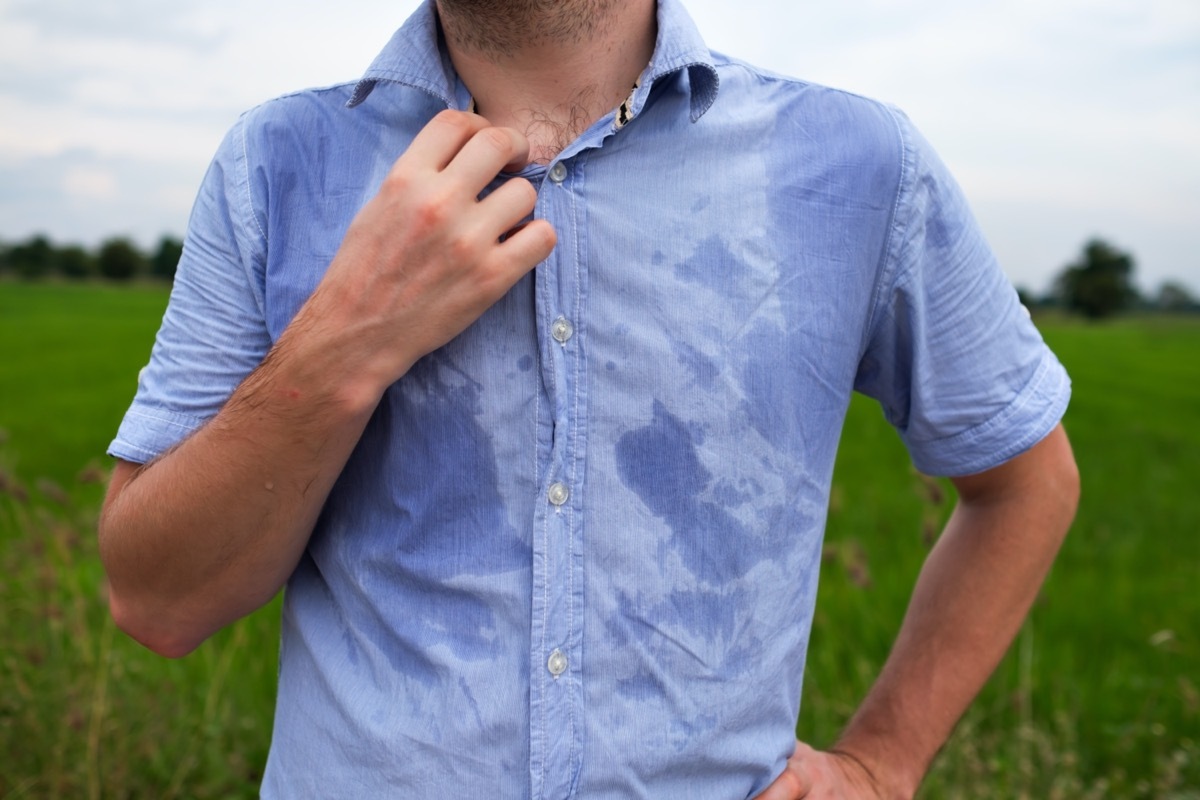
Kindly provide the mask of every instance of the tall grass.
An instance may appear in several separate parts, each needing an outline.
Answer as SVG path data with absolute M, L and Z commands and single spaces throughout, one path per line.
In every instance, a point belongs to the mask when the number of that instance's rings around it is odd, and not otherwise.
M 220 633 L 187 659 L 167 662 L 116 632 L 108 615 L 104 581 L 95 539 L 95 523 L 109 462 L 102 455 L 133 393 L 138 369 L 144 365 L 168 295 L 160 286 L 115 287 L 69 284 L 27 284 L 0 282 L 0 507 L 0 782 L 0 798 L 255 798 L 270 734 L 278 645 L 277 604 Z
M 0 471 L 0 521 L 6 530 L 20 532 L 5 541 L 0 566 L 6 578 L 0 587 L 5 645 L 0 667 L 0 798 L 254 798 L 269 739 L 276 661 L 277 624 L 270 609 L 225 630 L 188 659 L 172 662 L 158 658 L 118 633 L 107 612 L 105 586 L 95 543 L 96 504 L 78 506 L 65 489 L 45 479 L 30 490 L 6 469 Z M 85 486 L 105 481 L 104 472 L 90 468 L 78 477 Z

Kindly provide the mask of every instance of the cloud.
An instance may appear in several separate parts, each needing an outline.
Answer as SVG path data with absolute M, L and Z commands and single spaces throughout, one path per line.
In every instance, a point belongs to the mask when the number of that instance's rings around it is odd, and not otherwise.
M 111 169 L 92 167 L 70 167 L 63 173 L 62 188 L 67 198 L 72 201 L 111 200 L 118 196 L 118 180 L 116 175 Z
M 91 2 L 87 0 L 15 0 L 7 12 L 15 23 L 28 23 L 39 36 L 52 40 L 103 40 L 130 43 L 150 43 L 210 52 L 221 43 L 228 29 L 205 15 L 204 5 L 196 0 L 176 0 L 166 3 L 155 0 L 122 0 L 118 2 Z
M 156 113 L 149 111 L 130 111 L 63 104 L 44 104 L 0 92 L 0 118 L 14 122 L 0 126 L 0 159 L 15 160 L 61 155 L 77 149 L 92 152 L 98 156 L 129 160 L 134 159 L 147 163 L 178 160 L 195 164 L 206 163 L 236 116 L 236 112 Z
M 13 241 L 36 232 L 44 233 L 61 242 L 76 242 L 92 245 L 115 235 L 128 235 L 148 246 L 164 233 L 180 234 L 184 229 L 190 208 L 204 169 L 185 161 L 148 162 L 129 156 L 114 157 L 84 150 L 73 150 L 63 153 L 17 159 L 0 157 L 0 218 L 4 223 L 0 238 Z

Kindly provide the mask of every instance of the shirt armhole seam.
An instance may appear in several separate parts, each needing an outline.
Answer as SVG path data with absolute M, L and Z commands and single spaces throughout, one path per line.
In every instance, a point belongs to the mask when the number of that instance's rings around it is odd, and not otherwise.
M 888 230 L 880 255 L 876 270 L 875 286 L 868 315 L 865 321 L 859 348 L 859 361 L 864 358 L 875 331 L 884 315 L 881 308 L 885 295 L 900 282 L 899 255 L 897 251 L 903 248 L 903 230 L 907 224 L 903 211 L 907 191 L 912 181 L 913 159 L 910 155 L 909 142 L 893 110 L 884 104 L 885 110 L 895 129 L 900 159 L 900 166 L 896 190 L 888 223 Z
M 267 319 L 265 289 L 265 262 L 263 286 L 260 284 L 253 267 L 254 255 L 262 252 L 264 261 L 268 238 L 255 210 L 250 179 L 249 153 L 247 127 L 248 118 L 251 112 L 247 112 L 238 120 L 239 158 L 237 179 L 241 186 L 241 198 L 247 204 L 244 212 L 239 215 L 238 228 L 245 230 L 252 237 L 255 230 L 258 235 L 258 242 L 240 255 L 239 261 L 253 299 L 263 320 Z M 253 229 L 245 219 L 247 215 L 253 224 Z

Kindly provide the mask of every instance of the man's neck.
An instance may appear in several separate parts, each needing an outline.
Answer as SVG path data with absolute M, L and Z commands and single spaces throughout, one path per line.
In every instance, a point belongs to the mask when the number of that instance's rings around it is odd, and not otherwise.
M 547 163 L 596 120 L 619 106 L 629 95 L 635 81 L 652 57 L 657 30 L 657 0 L 437 0 L 439 16 L 452 62 L 474 98 L 476 111 L 495 125 L 514 127 L 530 139 L 532 160 Z

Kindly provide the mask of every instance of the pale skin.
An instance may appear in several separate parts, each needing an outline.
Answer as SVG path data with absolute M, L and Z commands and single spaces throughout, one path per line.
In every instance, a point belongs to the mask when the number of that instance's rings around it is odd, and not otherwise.
M 321 283 L 266 357 L 209 424 L 149 465 L 117 462 L 100 522 L 100 549 L 110 583 L 110 607 L 117 624 L 139 642 L 168 657 L 184 656 L 217 630 L 265 604 L 280 590 L 302 555 L 323 503 L 381 397 L 419 358 L 453 339 L 553 250 L 557 235 L 544 219 L 514 229 L 532 210 L 537 196 L 529 182 L 513 178 L 481 202 L 476 197 L 499 171 L 550 159 L 565 143 L 621 102 L 651 56 L 655 35 L 655 0 L 440 0 L 439 5 L 451 58 L 476 100 L 477 114 L 447 111 L 437 116 L 398 159 L 377 195 L 358 213 Z M 1073 517 L 1079 482 L 1067 437 L 1060 427 L 1026 453 L 982 474 L 952 479 L 960 495 L 955 512 L 922 571 L 898 639 L 879 679 L 835 747 L 824 753 L 799 742 L 784 772 L 760 798 L 910 798 L 934 755 L 1008 646 L 1029 609 Z M 481 20 L 507 31 L 503 49 L 481 47 L 489 38 Z

